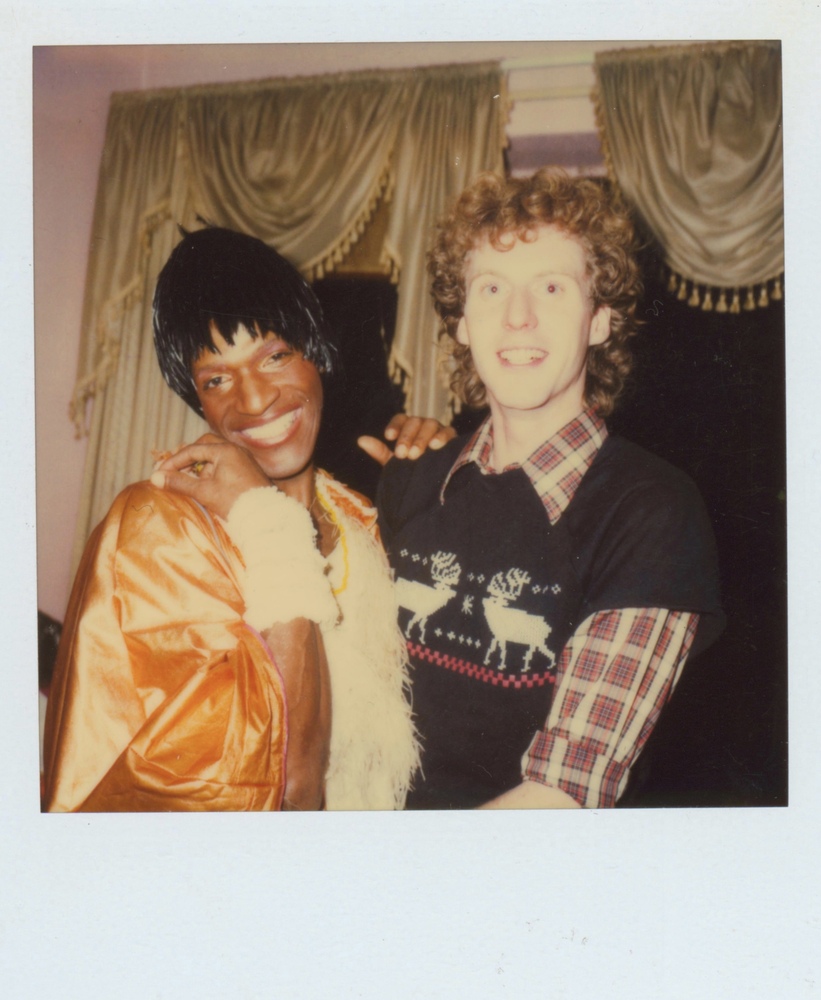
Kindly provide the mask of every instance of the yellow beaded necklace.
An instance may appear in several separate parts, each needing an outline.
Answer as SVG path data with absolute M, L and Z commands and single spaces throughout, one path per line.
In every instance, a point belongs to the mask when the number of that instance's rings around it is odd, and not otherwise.
M 344 568 L 343 577 L 339 587 L 331 589 L 335 597 L 343 592 L 348 585 L 349 577 L 349 555 L 346 534 L 344 526 L 338 518 L 330 503 L 325 496 L 317 481 L 315 485 L 317 498 L 322 507 L 328 515 L 332 523 L 337 529 L 339 536 L 339 542 L 342 551 Z

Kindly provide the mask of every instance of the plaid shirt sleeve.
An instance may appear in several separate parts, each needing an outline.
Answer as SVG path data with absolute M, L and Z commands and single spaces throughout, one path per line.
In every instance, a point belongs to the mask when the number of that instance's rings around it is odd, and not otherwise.
M 546 727 L 538 731 L 523 759 L 523 777 L 561 789 L 586 808 L 612 807 L 625 788 L 631 765 L 641 752 L 680 676 L 696 632 L 699 615 L 662 609 L 625 609 L 595 613 L 580 626 L 565 647 L 559 663 L 556 692 Z

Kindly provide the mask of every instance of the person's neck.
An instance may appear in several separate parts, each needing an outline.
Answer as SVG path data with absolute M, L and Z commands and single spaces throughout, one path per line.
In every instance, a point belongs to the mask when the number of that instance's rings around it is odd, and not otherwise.
M 272 485 L 276 486 L 279 490 L 309 509 L 314 501 L 316 495 L 314 466 L 310 465 L 296 475 L 285 479 L 271 479 Z
M 339 537 L 339 531 L 333 517 L 324 507 L 316 494 L 315 469 L 313 465 L 296 476 L 285 480 L 272 480 L 273 485 L 290 497 L 296 500 L 307 508 L 317 532 L 317 546 L 323 556 L 328 557 L 335 547 Z
M 491 460 L 494 470 L 499 471 L 511 465 L 520 465 L 564 426 L 583 412 L 583 406 L 571 412 L 563 408 L 552 411 L 542 410 L 527 411 L 495 410 L 491 406 L 491 418 L 493 445 Z

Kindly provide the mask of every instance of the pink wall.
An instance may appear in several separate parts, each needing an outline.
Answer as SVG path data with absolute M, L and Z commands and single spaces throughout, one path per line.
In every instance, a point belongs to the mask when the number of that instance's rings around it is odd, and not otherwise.
M 38 579 L 38 606 L 47 613 L 62 621 L 70 585 L 70 562 L 86 449 L 84 440 L 76 440 L 67 414 L 76 368 L 86 264 L 99 162 L 103 145 L 110 92 L 371 68 L 384 68 L 541 55 L 569 48 L 564 44 L 479 42 L 463 43 L 334 44 L 40 47 L 34 48 L 34 192 L 35 358 Z

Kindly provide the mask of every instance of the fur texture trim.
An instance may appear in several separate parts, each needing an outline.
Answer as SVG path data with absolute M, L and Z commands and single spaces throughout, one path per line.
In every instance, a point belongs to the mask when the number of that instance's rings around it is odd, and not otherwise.
M 338 620 L 339 613 L 327 575 L 328 563 L 316 547 L 316 531 L 308 511 L 303 505 L 272 486 L 249 490 L 236 500 L 227 519 L 228 532 L 242 555 L 245 571 L 242 590 L 246 603 L 245 620 L 258 631 L 264 631 L 275 623 L 285 623 L 301 616 L 328 628 Z
M 351 510 L 351 504 L 363 505 L 339 484 L 318 473 L 317 492 L 324 505 L 331 508 L 347 543 L 338 545 L 331 556 L 331 574 L 334 582 L 347 576 L 347 586 L 336 595 L 342 617 L 334 627 L 322 626 L 332 690 L 332 722 L 330 762 L 326 780 L 326 808 L 330 810 L 402 809 L 411 780 L 419 764 L 419 749 L 410 708 L 407 651 L 398 623 L 394 586 L 384 551 L 370 530 L 363 526 L 362 512 Z

